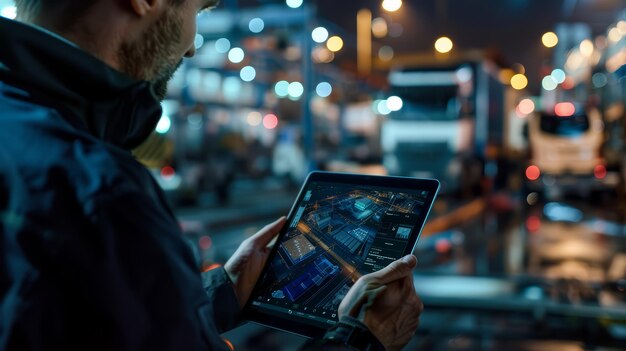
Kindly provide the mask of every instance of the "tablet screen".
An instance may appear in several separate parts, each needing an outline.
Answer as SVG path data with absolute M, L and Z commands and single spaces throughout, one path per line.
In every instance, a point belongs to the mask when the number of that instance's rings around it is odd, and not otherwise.
M 362 275 L 379 270 L 405 254 L 411 252 L 423 225 L 426 215 L 430 209 L 436 189 L 401 189 L 381 186 L 359 185 L 313 180 L 301 192 L 299 201 L 295 204 L 290 217 L 273 253 L 271 260 L 255 290 L 249 308 L 268 314 L 296 320 L 306 320 L 306 323 L 326 328 L 336 322 L 338 306 L 354 282 Z

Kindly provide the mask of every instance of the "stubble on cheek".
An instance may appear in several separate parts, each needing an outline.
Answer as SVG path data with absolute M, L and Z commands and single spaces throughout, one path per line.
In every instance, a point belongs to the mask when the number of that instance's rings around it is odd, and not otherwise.
M 173 10 L 169 10 L 159 19 L 155 23 L 152 28 L 143 34 L 138 40 L 122 43 L 118 52 L 118 59 L 122 71 L 137 80 L 144 80 L 152 83 L 156 94 L 162 100 L 166 96 L 167 83 L 182 63 L 182 57 L 177 49 L 180 45 L 182 30 L 182 20 Z

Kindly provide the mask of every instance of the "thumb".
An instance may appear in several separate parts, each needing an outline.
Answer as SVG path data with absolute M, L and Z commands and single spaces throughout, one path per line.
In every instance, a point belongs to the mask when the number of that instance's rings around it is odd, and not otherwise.
M 280 231 L 283 227 L 286 221 L 286 217 L 284 215 L 274 222 L 263 227 L 260 231 L 256 233 L 250 238 L 252 242 L 261 247 L 267 246 L 271 241 Z
M 399 259 L 391 263 L 386 267 L 376 272 L 370 274 L 371 277 L 377 280 L 381 284 L 387 284 L 393 281 L 412 275 L 412 271 L 417 264 L 417 259 L 414 255 L 410 254 Z

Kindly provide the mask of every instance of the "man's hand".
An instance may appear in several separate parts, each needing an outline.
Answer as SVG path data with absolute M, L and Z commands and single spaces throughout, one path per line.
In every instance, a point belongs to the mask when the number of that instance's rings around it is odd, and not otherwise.
M 280 219 L 266 226 L 249 238 L 243 241 L 231 258 L 227 261 L 224 267 L 233 284 L 240 306 L 243 307 L 248 299 L 256 283 L 267 260 L 270 250 L 269 244 L 277 235 L 285 224 L 286 217 L 281 217 Z
M 339 317 L 347 315 L 357 318 L 365 324 L 384 346 L 388 350 L 399 350 L 406 345 L 414 334 L 419 322 L 419 317 L 423 309 L 423 305 L 414 288 L 412 271 L 417 263 L 415 256 L 409 255 L 392 263 L 380 271 L 365 275 L 358 279 L 342 301 L 339 307 Z

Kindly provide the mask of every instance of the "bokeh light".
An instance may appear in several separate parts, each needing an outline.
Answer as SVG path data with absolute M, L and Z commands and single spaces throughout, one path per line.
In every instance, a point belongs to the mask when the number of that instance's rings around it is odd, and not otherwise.
M 276 115 L 272 114 L 267 114 L 263 119 L 263 126 L 268 129 L 273 129 L 277 127 L 278 125 L 278 119 Z
M 617 42 L 621 39 L 622 35 L 617 27 L 613 27 L 613 28 L 609 30 L 608 35 L 608 39 L 612 42 Z
M 314 62 L 319 63 L 328 63 L 332 62 L 335 56 L 334 53 L 327 49 L 326 47 L 322 46 L 318 46 L 313 50 L 312 55 Z
M 403 106 L 403 101 L 400 97 L 396 96 L 390 96 L 387 100 L 387 106 L 390 111 L 399 111 Z
M 298 82 L 293 82 L 288 85 L 288 93 L 289 97 L 296 99 L 298 99 L 303 95 L 304 89 L 302 83 Z
M 252 111 L 254 112 L 250 112 L 247 117 L 247 123 L 251 126 L 257 126 L 261 124 L 262 122 L 263 117 L 262 117 L 261 113 L 260 113 L 256 111 Z
M 542 86 L 544 90 L 550 91 L 555 90 L 558 84 L 557 83 L 551 75 L 547 75 L 549 76 L 545 76 L 542 80 Z
M 286 0 L 286 3 L 288 7 L 293 8 L 297 8 L 303 5 L 303 0 Z
M 165 115 L 163 115 L 160 119 L 155 129 L 156 132 L 160 134 L 165 134 L 170 130 L 171 124 L 171 120 L 169 116 Z
M 594 46 L 591 40 L 587 39 L 585 39 L 580 43 L 579 47 L 580 53 L 586 57 L 591 57 L 594 51 Z
M 541 39 L 544 46 L 550 48 L 555 47 L 558 43 L 558 36 L 553 32 L 547 32 L 545 33 L 544 33 Z
M 402 0 L 383 0 L 382 5 L 383 9 L 390 12 L 394 12 L 400 9 L 402 5 Z
M 249 82 L 255 79 L 256 75 L 256 71 L 254 67 L 250 66 L 246 66 L 241 69 L 240 74 L 240 78 L 244 81 Z
M 441 37 L 436 40 L 436 41 L 434 45 L 435 48 L 438 52 L 443 53 L 447 53 L 451 51 L 453 47 L 453 42 L 447 37 Z
M 554 110 L 555 114 L 560 117 L 568 117 L 574 115 L 576 109 L 575 108 L 574 104 L 570 102 L 560 102 L 555 105 Z
M 321 97 L 327 97 L 331 95 L 332 91 L 332 87 L 330 83 L 326 82 L 320 82 L 316 87 L 316 93 Z
M 338 36 L 333 36 L 328 39 L 327 43 L 327 47 L 330 51 L 335 52 L 336 52 L 340 51 L 343 47 L 343 40 Z
M 288 96 L 288 94 L 289 82 L 285 81 L 286 80 L 281 80 L 275 84 L 275 88 L 274 88 L 276 96 L 283 98 Z
M 594 176 L 598 179 L 604 179 L 607 175 L 607 170 L 605 166 L 600 164 L 601 165 L 596 165 L 594 168 Z
M 263 31 L 265 25 L 264 21 L 260 18 L 254 18 L 250 20 L 249 25 L 249 30 L 253 33 L 259 33 Z
M 526 99 L 521 100 L 519 104 L 518 105 L 518 109 L 522 114 L 527 115 L 534 112 L 535 108 L 535 106 L 534 102 L 530 99 L 526 98 Z
M 528 80 L 524 74 L 516 74 L 511 77 L 510 83 L 513 88 L 517 90 L 521 90 L 525 88 L 528 84 Z
M 312 39 L 317 43 L 322 43 L 326 41 L 328 39 L 329 33 L 327 29 L 323 27 L 318 27 L 314 29 L 313 30 L 311 34 Z
M 556 83 L 559 84 L 563 83 L 565 81 L 566 77 L 566 76 L 565 72 L 561 69 L 555 69 L 551 72 L 551 76 Z
M 622 35 L 626 35 L 626 20 L 620 20 L 617 24 L 616 26 Z
M 391 111 L 388 107 L 387 102 L 387 100 L 379 100 L 376 107 L 376 111 L 380 114 L 383 115 L 387 115 L 391 113 Z
M 228 53 L 228 59 L 233 63 L 238 63 L 242 62 L 245 57 L 244 51 L 240 48 L 236 47 L 231 49 Z
M 200 34 L 196 34 L 194 41 L 194 46 L 196 50 L 201 48 L 204 44 L 204 37 Z
M 532 165 L 528 167 L 527 168 L 525 172 L 526 177 L 530 180 L 536 180 L 540 177 L 541 173 L 539 167 L 535 166 L 536 165 Z
M 372 22 L 372 34 L 377 38 L 384 38 L 388 33 L 388 27 L 387 23 L 385 19 L 381 17 L 376 17 Z
M 215 48 L 217 52 L 222 53 L 226 53 L 230 50 L 231 46 L 231 44 L 229 40 L 225 38 L 219 38 L 215 43 Z

